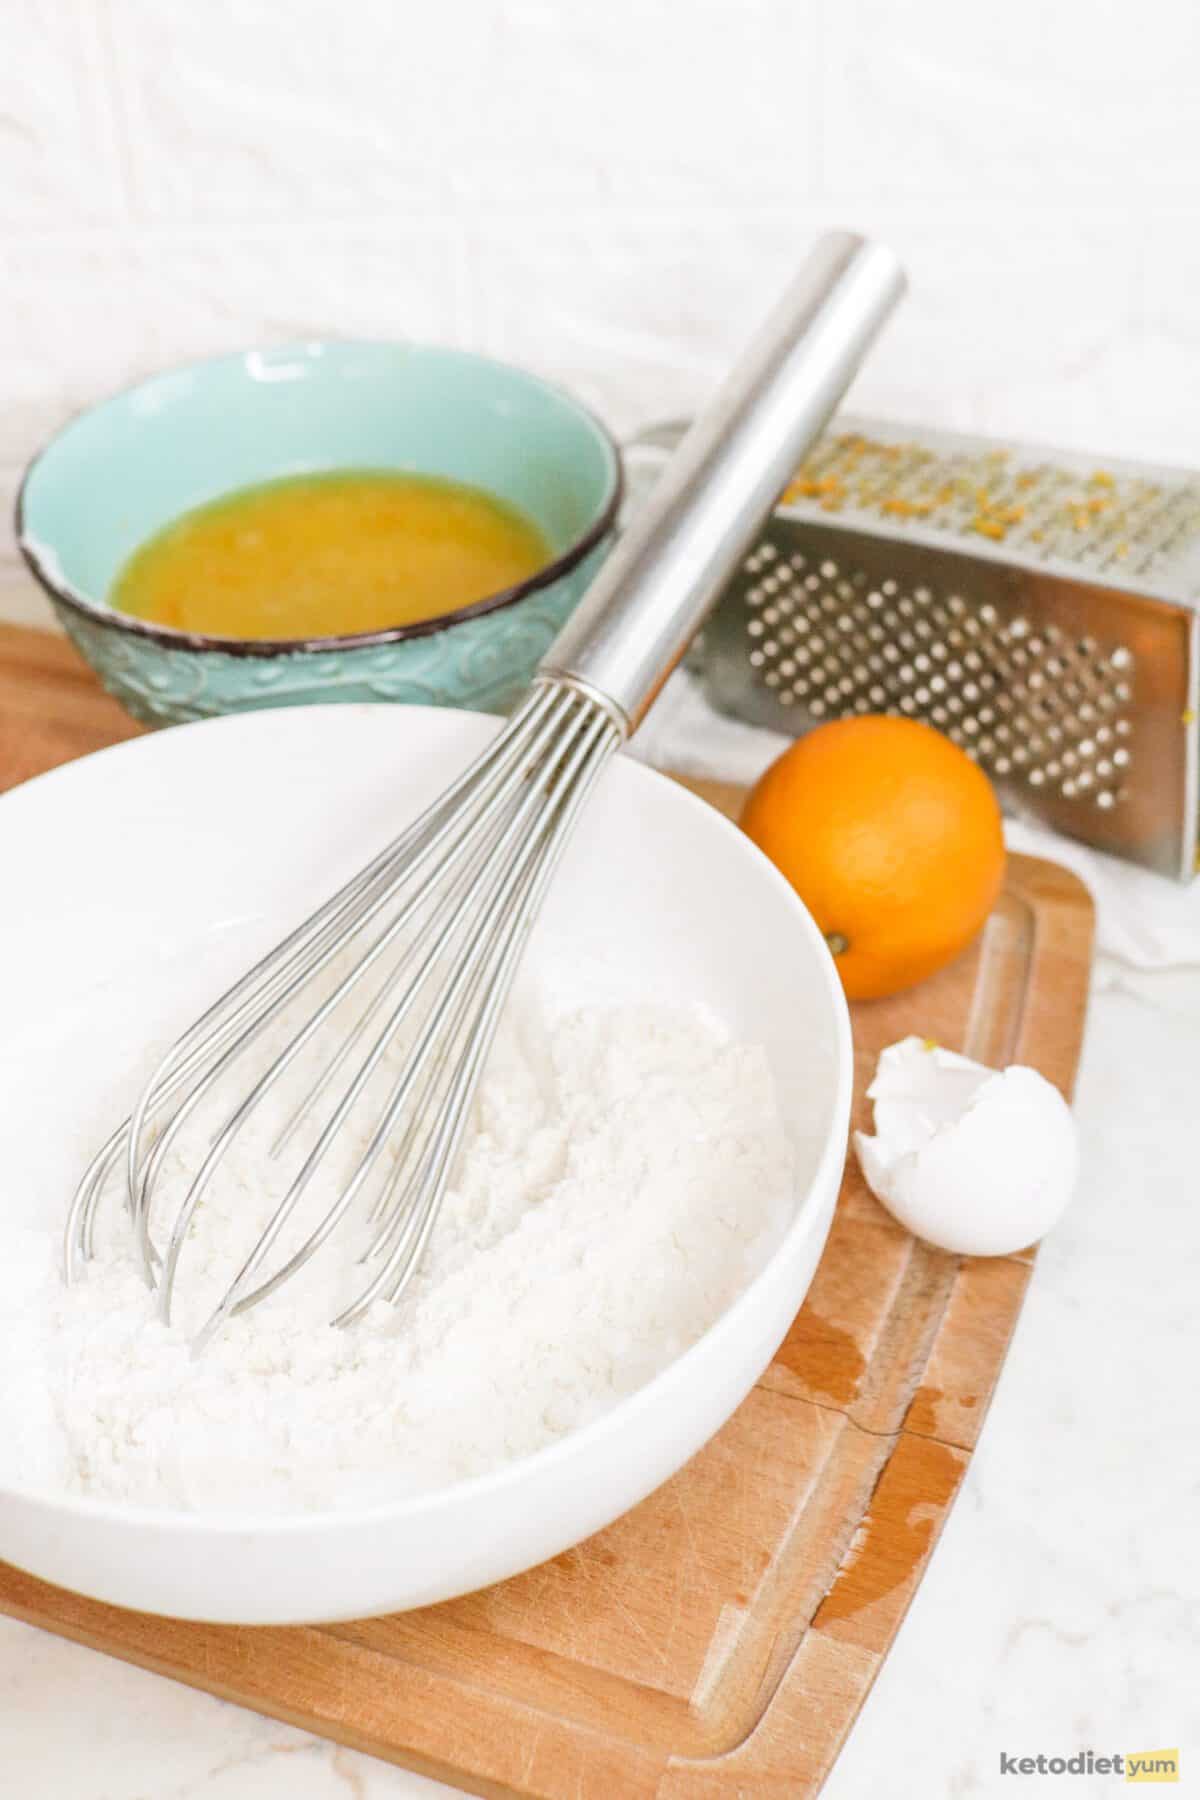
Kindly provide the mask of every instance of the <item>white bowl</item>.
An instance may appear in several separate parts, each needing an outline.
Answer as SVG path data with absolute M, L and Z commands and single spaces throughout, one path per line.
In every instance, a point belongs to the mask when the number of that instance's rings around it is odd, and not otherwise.
M 286 1517 L 173 1512 L 0 1486 L 0 1556 L 47 1580 L 126 1607 L 200 1620 L 264 1625 L 347 1618 L 429 1604 L 501 1579 L 559 1553 L 635 1505 L 691 1457 L 735 1409 L 767 1365 L 804 1297 L 828 1233 L 845 1152 L 852 1070 L 848 1014 L 830 956 L 810 917 L 780 875 L 734 827 L 674 783 L 622 758 L 604 776 L 560 871 L 527 957 L 552 999 L 707 1003 L 739 1037 L 765 1046 L 798 1152 L 794 1223 L 763 1272 L 705 1336 L 657 1378 L 601 1418 L 530 1457 L 454 1487 L 367 1508 Z M 188 1021 L 219 985 L 305 913 L 444 785 L 495 728 L 494 720 L 439 710 L 345 705 L 230 716 L 130 742 L 44 776 L 0 799 L 0 991 L 5 995 L 0 1066 L 0 1166 L 5 1170 L 4 1230 L 64 1213 L 85 1144 L 105 1136 L 144 1043 Z

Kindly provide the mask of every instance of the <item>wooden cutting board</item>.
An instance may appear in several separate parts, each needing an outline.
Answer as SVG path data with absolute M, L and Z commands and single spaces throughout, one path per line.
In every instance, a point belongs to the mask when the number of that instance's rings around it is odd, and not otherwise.
M 679 1475 L 615 1525 L 545 1566 L 468 1598 L 409 1614 L 318 1628 L 218 1628 L 166 1621 L 82 1599 L 0 1564 L 0 1610 L 311 1730 L 484 1794 L 555 1800 L 707 1800 L 816 1794 L 875 1676 L 928 1562 L 975 1445 L 1029 1278 L 1033 1253 L 965 1261 L 918 1244 L 877 1206 L 850 1160 L 827 1248 L 805 1304 L 767 1372 L 734 1417 Z M 1070 1094 L 1082 1038 L 1091 953 L 1092 907 L 1083 885 L 1056 864 L 1014 856 L 1006 889 L 982 938 L 962 960 L 909 995 L 854 1007 L 857 1125 L 868 1123 L 864 1092 L 880 1047 L 911 1031 L 993 1062 L 1028 1061 Z M 64 642 L 39 633 L 0 628 L 0 787 L 139 730 L 101 691 Z M 694 782 L 712 802 L 733 813 L 738 791 Z

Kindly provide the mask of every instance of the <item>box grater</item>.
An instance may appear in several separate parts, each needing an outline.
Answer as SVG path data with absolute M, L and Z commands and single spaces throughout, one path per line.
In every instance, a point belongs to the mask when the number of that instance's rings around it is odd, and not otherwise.
M 932 723 L 963 747 L 993 778 L 1006 809 L 1100 848 L 1185 880 L 1198 866 L 1197 607 L 1200 590 L 1200 475 L 840 416 L 790 486 L 711 617 L 689 660 L 719 711 L 793 736 L 822 721 L 863 712 L 892 712 Z M 628 448 L 633 487 L 650 481 L 686 428 L 670 423 L 645 432 Z

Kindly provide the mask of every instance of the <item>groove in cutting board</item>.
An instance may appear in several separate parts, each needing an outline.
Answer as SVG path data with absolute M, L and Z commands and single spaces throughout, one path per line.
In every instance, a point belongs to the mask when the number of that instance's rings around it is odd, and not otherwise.
M 851 1160 L 825 1254 L 801 1312 L 759 1384 L 723 1430 L 670 1482 L 610 1528 L 544 1566 L 481 1593 L 418 1612 L 330 1627 L 274 1629 L 197 1626 L 130 1613 L 74 1596 L 0 1564 L 0 1610 L 360 1748 L 455 1782 L 471 1792 L 552 1800 L 710 1800 L 815 1795 L 886 1653 L 929 1558 L 976 1441 L 1030 1273 L 1032 1254 L 964 1261 L 918 1244 L 875 1203 Z M 910 994 L 854 1007 L 857 1126 L 868 1122 L 864 1091 L 880 1047 L 912 1030 L 993 1061 L 1029 1061 L 1069 1094 L 1081 1045 L 1091 949 L 1092 905 L 1080 882 L 1055 864 L 1014 856 L 1006 889 L 983 939 L 964 958 Z M 84 673 L 67 645 L 42 633 L 0 628 L 0 786 L 138 730 Z M 719 784 L 689 783 L 722 810 L 736 812 L 739 792 Z

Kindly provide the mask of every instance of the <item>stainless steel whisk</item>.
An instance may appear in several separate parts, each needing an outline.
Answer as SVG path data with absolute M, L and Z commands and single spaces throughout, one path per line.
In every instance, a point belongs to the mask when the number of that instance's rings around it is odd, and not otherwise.
M 356 996 L 363 1009 L 276 1141 L 277 1152 L 342 1074 L 347 1076 L 293 1180 L 195 1340 L 201 1347 L 232 1317 L 264 1299 L 314 1257 L 362 1197 L 368 1219 L 364 1287 L 333 1323 L 358 1320 L 378 1298 L 396 1300 L 415 1271 L 430 1237 L 520 956 L 576 819 L 606 764 L 641 721 L 800 460 L 818 436 L 904 286 L 897 262 L 884 248 L 840 232 L 820 239 L 798 278 L 709 409 L 688 435 L 650 499 L 541 663 L 529 693 L 479 757 L 418 819 L 223 995 L 174 1044 L 143 1091 L 134 1110 L 93 1159 L 75 1195 L 65 1233 L 65 1277 L 75 1279 L 94 1252 L 96 1214 L 107 1181 L 124 1161 L 127 1206 L 145 1274 L 168 1320 L 189 1228 L 228 1146 L 343 1003 Z M 211 1138 L 165 1236 L 154 1231 L 155 1193 L 168 1153 L 219 1079 L 354 940 L 362 953 L 315 1005 Z M 404 1031 L 415 1032 L 349 1179 L 296 1246 L 268 1264 L 352 1111 Z M 386 1151 L 392 1163 L 369 1206 L 364 1192 Z

